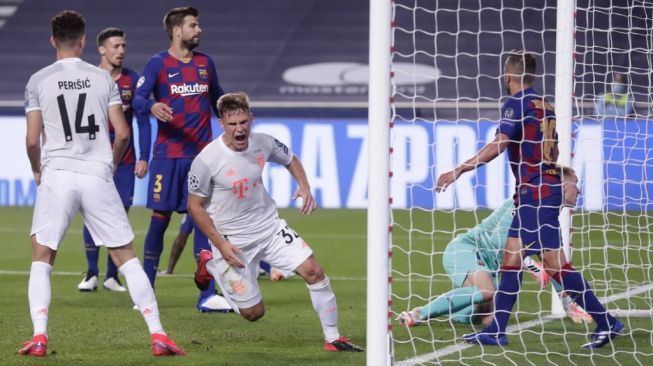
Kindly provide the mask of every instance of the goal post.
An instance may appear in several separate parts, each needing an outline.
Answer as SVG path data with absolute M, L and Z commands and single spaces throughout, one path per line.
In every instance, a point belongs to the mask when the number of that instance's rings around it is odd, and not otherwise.
M 369 106 L 367 268 L 367 365 L 542 364 L 645 364 L 653 355 L 653 248 L 653 113 L 653 7 L 648 1 L 588 0 L 535 1 L 509 0 L 458 1 L 454 0 L 370 0 Z M 581 193 L 577 208 L 561 210 L 560 223 L 565 253 L 576 269 L 585 277 L 600 301 L 627 326 L 623 335 L 599 351 L 582 350 L 596 324 L 577 324 L 568 319 L 557 294 L 542 289 L 526 276 L 507 331 L 510 344 L 505 347 L 470 346 L 461 341 L 461 335 L 482 329 L 482 325 L 461 323 L 448 314 L 432 318 L 418 326 L 406 328 L 394 320 L 401 312 L 425 305 L 454 288 L 442 265 L 445 247 L 453 238 L 477 225 L 514 193 L 514 180 L 504 153 L 489 164 L 460 177 L 445 193 L 434 193 L 437 177 L 467 159 L 494 136 L 505 91 L 501 76 L 506 54 L 514 48 L 532 52 L 537 60 L 536 90 L 555 105 L 560 156 L 558 162 L 577 171 Z M 594 106 L 615 87 L 615 69 L 629 75 L 626 87 L 635 109 L 624 115 L 597 114 Z M 630 100 L 617 95 L 605 102 L 614 106 L 629 106 Z
M 367 365 L 389 365 L 391 361 L 389 323 L 388 315 L 390 306 L 389 283 L 390 206 L 389 201 L 389 155 L 390 148 L 389 131 L 391 119 L 389 102 L 390 98 L 391 8 L 389 1 L 370 1 L 369 52 L 369 112 L 368 116 L 369 146 L 367 151 L 369 172 L 368 187 L 367 248 L 367 322 L 366 331 L 367 347 L 366 351 Z
M 573 76 L 574 28 L 574 22 L 575 0 L 565 0 L 557 2 L 556 43 L 555 94 L 554 101 L 556 116 L 556 128 L 558 135 L 558 142 L 559 152 L 558 163 L 564 166 L 571 167 L 572 157 L 572 103 L 573 97 L 572 92 L 574 83 Z M 561 211 L 559 218 L 564 251 L 568 261 L 572 260 L 570 247 L 571 227 L 571 209 L 565 206 Z M 561 301 L 554 288 L 552 291 L 551 311 L 554 316 L 562 317 L 566 315 Z

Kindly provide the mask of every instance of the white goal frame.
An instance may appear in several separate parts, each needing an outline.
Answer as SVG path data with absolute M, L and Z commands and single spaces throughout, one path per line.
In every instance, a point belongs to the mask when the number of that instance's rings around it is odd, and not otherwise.
M 366 332 L 367 346 L 367 366 L 393 365 L 391 322 L 390 272 L 391 244 L 391 200 L 389 188 L 392 175 L 390 168 L 391 151 L 390 138 L 390 129 L 392 125 L 391 70 L 392 42 L 392 20 L 393 2 L 388 0 L 371 0 L 370 4 L 369 47 L 369 85 L 368 114 L 369 142 L 368 155 L 369 159 L 367 227 L 367 323 Z M 574 73 L 573 56 L 576 0 L 560 0 L 557 5 L 555 103 L 560 155 L 558 160 L 562 165 L 571 166 L 572 112 Z M 565 252 L 570 260 L 570 209 L 566 208 L 561 213 L 560 219 Z M 552 295 L 552 316 L 564 316 L 564 311 L 557 295 Z

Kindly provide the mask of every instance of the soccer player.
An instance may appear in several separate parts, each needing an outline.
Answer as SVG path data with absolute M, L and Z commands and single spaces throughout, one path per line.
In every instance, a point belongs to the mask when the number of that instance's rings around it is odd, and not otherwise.
M 154 292 L 135 254 L 132 244 L 134 235 L 112 179 L 113 171 L 118 165 L 129 142 L 129 134 L 116 84 L 108 72 L 85 62 L 80 59 L 85 42 L 85 22 L 80 13 L 73 11 L 63 11 L 52 19 L 51 45 L 56 49 L 56 62 L 32 75 L 26 87 L 25 104 L 27 126 L 26 141 L 27 153 L 38 189 L 30 235 L 32 244 L 32 262 L 28 287 L 28 300 L 34 329 L 33 338 L 25 343 L 18 353 L 22 355 L 45 356 L 47 352 L 47 328 L 51 291 L 50 275 L 60 243 L 73 217 L 79 210 L 96 244 L 107 247 L 112 258 L 127 282 L 131 298 L 138 306 L 148 326 L 152 341 L 152 353 L 156 356 L 185 354 L 180 348 L 166 336 L 160 320 L 158 307 Z M 110 119 L 115 131 L 115 139 L 112 153 L 108 125 Z
M 124 31 L 118 28 L 106 28 L 97 35 L 97 43 L 98 51 L 101 56 L 100 68 L 108 71 L 118 88 L 126 121 L 130 132 L 130 138 L 128 146 L 114 174 L 113 178 L 125 211 L 128 212 L 133 202 L 134 188 L 134 175 L 142 179 L 147 173 L 148 161 L 150 153 L 150 138 L 151 130 L 149 118 L 149 114 L 140 113 L 136 114 L 139 131 L 140 158 L 136 161 L 135 155 L 133 130 L 131 124 L 134 114 L 132 102 L 136 87 L 136 83 L 139 77 L 137 73 L 123 66 L 126 49 L 126 39 Z M 88 228 L 84 225 L 83 234 L 88 268 L 87 273 L 78 286 L 78 290 L 83 292 L 96 290 L 98 286 L 98 270 L 99 249 L 94 242 Z M 103 286 L 106 290 L 121 292 L 127 291 L 118 278 L 117 269 L 110 256 L 107 256 L 107 269 Z M 116 135 L 109 123 L 111 143 Z
M 284 220 L 279 218 L 275 202 L 266 191 L 261 177 L 266 161 L 276 162 L 285 166 L 298 184 L 298 188 L 292 199 L 302 198 L 301 214 L 310 214 L 316 207 L 302 164 L 287 146 L 269 135 L 251 132 L 252 118 L 247 95 L 241 92 L 223 95 L 218 101 L 218 108 L 223 134 L 205 148 L 194 160 L 189 175 L 188 210 L 199 229 L 207 235 L 212 245 L 212 251 L 202 250 L 195 277 L 198 287 L 204 288 L 214 277 L 234 310 L 247 320 L 256 321 L 264 315 L 265 309 L 257 280 L 259 260 L 263 259 L 286 275 L 295 270 L 306 282 L 313 305 L 319 317 L 326 342 L 324 348 L 328 351 L 347 351 L 358 352 L 363 350 L 339 334 L 337 326 L 337 310 L 336 299 L 328 279 L 309 246 Z
M 597 326 L 585 348 L 599 348 L 610 342 L 624 329 L 624 325 L 606 311 L 598 300 L 581 274 L 567 261 L 561 246 L 561 237 L 558 217 L 562 201 L 561 175 L 559 167 L 554 164 L 558 157 L 557 134 L 555 128 L 555 117 L 553 109 L 530 85 L 535 80 L 536 60 L 529 52 L 514 51 L 509 54 L 504 66 L 504 81 L 509 97 L 502 107 L 501 117 L 495 138 L 480 150 L 477 154 L 454 169 L 441 175 L 436 184 L 436 190 L 441 193 L 462 174 L 489 162 L 507 149 L 511 168 L 516 179 L 515 202 L 515 214 L 509 231 L 501 266 L 501 278 L 496 295 L 494 318 L 491 324 L 482 331 L 463 336 L 467 342 L 491 345 L 506 345 L 508 341 L 505 330 L 521 285 L 523 257 L 534 254 L 541 255 L 545 271 L 563 286 L 564 291 L 591 315 Z
M 511 198 L 474 228 L 467 232 L 458 236 L 447 245 L 443 257 L 443 265 L 455 288 L 439 296 L 428 304 L 400 314 L 397 319 L 404 326 L 414 326 L 441 315 L 450 315 L 450 320 L 461 323 L 480 322 L 487 325 L 492 318 L 493 300 L 497 282 L 497 276 L 508 234 L 513 218 L 514 202 Z M 561 297 L 567 315 L 576 323 L 590 323 L 593 319 L 567 295 L 562 290 L 562 286 L 554 279 L 552 284 Z M 574 208 L 578 194 L 576 174 L 569 168 L 562 168 L 564 204 Z M 524 260 L 524 265 L 541 286 L 545 287 L 551 279 L 543 270 L 540 263 L 527 256 Z
M 144 268 L 153 287 L 163 247 L 163 239 L 173 211 L 185 213 L 187 204 L 187 174 L 193 159 L 212 139 L 211 124 L 211 111 L 223 91 L 219 83 L 213 60 L 208 55 L 194 50 L 199 45 L 201 30 L 198 20 L 198 10 L 192 7 L 180 7 L 168 11 L 163 20 L 164 28 L 170 40 L 170 48 L 155 55 L 147 62 L 137 85 L 134 106 L 139 113 L 151 113 L 158 119 L 158 130 L 150 167 L 150 179 L 148 187 L 147 207 L 152 209 L 151 222 L 144 242 Z M 196 307 L 200 312 L 230 311 L 228 304 L 223 297 L 216 294 L 212 285 L 207 290 L 201 292 Z M 201 249 L 209 248 L 208 241 L 202 233 L 196 233 L 194 240 L 194 249 L 196 256 Z M 150 94 L 154 94 L 154 100 L 149 99 Z

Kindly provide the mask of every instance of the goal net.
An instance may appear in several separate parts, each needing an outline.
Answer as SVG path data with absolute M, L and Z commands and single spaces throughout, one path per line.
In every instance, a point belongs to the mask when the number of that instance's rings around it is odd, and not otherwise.
M 653 5 L 652 1 L 576 0 L 570 22 L 561 24 L 556 1 L 505 0 L 460 1 L 456 0 L 393 0 L 391 11 L 391 61 L 390 118 L 389 191 L 390 201 L 390 286 L 381 278 L 378 284 L 389 286 L 387 318 L 376 320 L 388 326 L 387 362 L 402 365 L 430 364 L 467 365 L 490 364 L 522 365 L 605 364 L 640 365 L 653 358 L 653 248 L 653 206 L 653 119 L 651 115 L 653 76 Z M 559 311 L 550 285 L 543 289 L 525 273 L 521 292 L 508 327 L 508 346 L 474 346 L 463 343 L 461 335 L 483 329 L 481 324 L 468 324 L 446 314 L 411 327 L 403 327 L 394 319 L 404 312 L 425 305 L 455 287 L 442 266 L 445 248 L 454 237 L 471 229 L 513 195 L 514 182 L 504 154 L 487 165 L 460 177 L 445 193 L 434 193 L 438 176 L 466 160 L 494 136 L 505 89 L 501 76 L 507 53 L 514 48 L 533 52 L 538 63 L 535 89 L 556 105 L 561 145 L 565 139 L 569 152 L 562 162 L 573 167 L 579 178 L 580 197 L 570 219 L 569 253 L 576 269 L 583 274 L 601 302 L 626 325 L 624 334 L 600 350 L 582 349 L 597 325 L 574 322 Z M 568 32 L 571 42 L 566 56 L 559 53 L 561 32 Z M 568 74 L 569 97 L 559 95 L 564 74 Z M 558 110 L 566 99 L 569 103 L 568 112 Z M 370 135 L 376 128 L 370 109 Z M 368 348 L 373 349 L 375 340 L 371 340 L 368 327 Z M 370 176 L 371 185 L 384 176 Z M 570 70 L 563 69 L 564 60 L 569 60 Z

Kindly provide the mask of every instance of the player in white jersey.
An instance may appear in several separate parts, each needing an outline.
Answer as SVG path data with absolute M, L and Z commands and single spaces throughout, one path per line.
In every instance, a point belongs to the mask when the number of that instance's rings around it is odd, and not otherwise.
M 129 133 L 116 87 L 108 72 L 86 63 L 79 58 L 85 44 L 85 22 L 80 13 L 73 11 L 64 11 L 53 17 L 51 43 L 56 49 L 56 62 L 32 75 L 26 87 L 25 106 L 27 125 L 27 152 L 38 189 L 31 232 L 32 260 L 28 290 L 28 298 L 34 330 L 33 337 L 18 350 L 19 354 L 41 357 L 47 354 L 47 326 L 51 292 L 50 276 L 59 245 L 74 215 L 79 210 L 96 244 L 106 246 L 116 264 L 128 283 L 130 295 L 141 311 L 152 337 L 152 353 L 157 356 L 168 355 L 184 355 L 183 351 L 166 336 L 160 321 L 157 302 L 152 288 L 131 245 L 134 236 L 112 178 L 112 172 L 118 164 L 129 141 Z M 113 152 L 110 144 L 108 122 L 109 116 L 116 135 Z
M 328 351 L 347 351 L 358 352 L 363 350 L 339 334 L 337 326 L 337 309 L 336 300 L 328 279 L 307 243 L 279 217 L 275 203 L 264 187 L 261 176 L 266 160 L 285 165 L 298 184 L 298 189 L 293 198 L 302 198 L 301 214 L 310 214 L 316 207 L 303 166 L 286 145 L 269 135 L 251 132 L 252 116 L 247 95 L 243 93 L 230 93 L 222 96 L 217 103 L 223 134 L 204 148 L 194 160 L 189 173 L 188 184 L 189 191 L 188 210 L 199 229 L 205 233 L 212 245 L 212 253 L 206 250 L 201 252 L 195 279 L 201 289 L 208 285 L 210 279 L 215 278 L 233 309 L 247 320 L 256 321 L 264 315 L 265 309 L 257 282 L 258 262 L 263 259 L 286 276 L 294 271 L 305 279 L 315 311 L 319 317 L 326 342 L 324 348 Z

